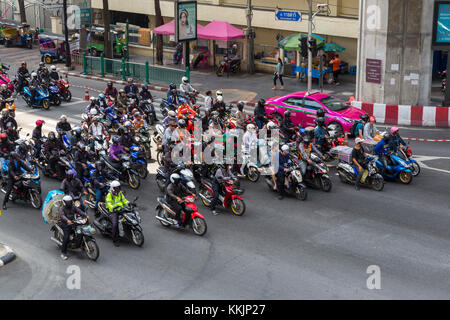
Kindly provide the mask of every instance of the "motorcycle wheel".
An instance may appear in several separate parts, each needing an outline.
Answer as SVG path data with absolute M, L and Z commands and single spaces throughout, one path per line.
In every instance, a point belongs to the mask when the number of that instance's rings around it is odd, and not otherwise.
M 157 184 L 159 189 L 160 189 L 161 192 L 164 192 L 165 187 L 165 183 L 161 176 L 157 176 L 156 179 Z
M 59 233 L 56 227 L 55 226 L 53 237 L 57 240 L 62 243 L 63 241 L 63 234 Z
M 332 188 L 332 183 L 330 179 L 328 178 L 321 177 L 320 180 L 320 186 L 323 192 L 329 192 Z
M 338 175 L 341 182 L 344 183 L 348 183 L 348 181 L 346 177 L 345 173 L 341 172 L 343 171 L 339 169 L 336 171 L 338 171 Z
M 142 232 L 138 230 L 131 230 L 131 237 L 133 244 L 139 247 L 141 247 L 144 243 L 144 236 Z
M 412 164 L 411 162 L 411 167 L 412 175 L 415 177 L 419 175 L 421 170 L 421 169 L 418 163 L 414 162 Z
M 58 96 L 57 95 L 54 99 L 54 105 L 56 106 L 60 106 L 62 102 L 60 97 Z
M 128 182 L 129 186 L 133 189 L 138 189 L 140 185 L 140 180 L 139 176 L 138 176 L 133 173 L 129 172 L 128 175 Z
M 399 175 L 399 177 L 400 181 L 404 184 L 410 184 L 412 182 L 413 176 L 411 172 L 401 172 Z
M 377 175 L 372 179 L 371 183 L 372 189 L 376 191 L 382 191 L 384 187 L 384 180 L 382 176 L 381 175 Z
M 44 100 L 42 103 L 42 105 L 43 109 L 48 110 L 50 107 L 50 102 L 48 100 Z
M 63 96 L 64 101 L 69 102 L 71 101 L 72 97 L 72 95 L 70 91 L 68 91 L 64 93 Z
M 161 207 L 158 207 L 156 212 L 157 216 L 161 218 L 166 219 L 168 218 L 167 212 Z M 171 224 L 164 221 L 158 219 L 159 222 L 165 227 L 170 227 L 171 225 Z
M 37 191 L 33 190 L 31 190 L 29 194 L 30 198 L 31 205 L 36 209 L 40 209 L 42 206 L 42 200 L 41 196 Z
M 298 200 L 305 201 L 307 198 L 307 192 L 304 186 L 299 185 L 295 187 L 295 196 Z
M 99 248 L 96 242 L 92 240 L 87 240 L 86 242 L 85 240 L 85 245 L 83 249 L 87 256 L 90 260 L 95 261 L 98 259 L 99 255 Z
M 208 201 L 201 197 L 203 203 L 206 207 L 210 207 L 213 196 L 208 189 L 204 188 L 202 188 L 199 192 L 199 194 L 202 194 L 206 199 L 207 197 Z
M 197 217 L 195 217 L 192 222 L 191 225 L 192 229 L 195 234 L 199 236 L 203 236 L 206 234 L 207 230 L 207 225 L 205 220 L 201 218 Z
M 158 151 L 157 154 L 157 161 L 160 166 L 163 166 L 163 153 L 162 151 Z
M 233 199 L 235 200 L 231 200 L 231 209 L 234 214 L 238 216 L 242 216 L 245 212 L 246 208 L 245 203 L 243 200 L 239 199 Z
M 258 169 L 254 167 L 250 167 L 248 170 L 247 175 L 248 180 L 252 182 L 256 182 L 258 181 L 260 177 L 260 173 Z
M 147 168 L 145 164 L 139 164 L 136 169 L 137 173 L 138 171 L 139 176 L 141 179 L 145 179 L 147 177 L 148 173 L 148 172 Z

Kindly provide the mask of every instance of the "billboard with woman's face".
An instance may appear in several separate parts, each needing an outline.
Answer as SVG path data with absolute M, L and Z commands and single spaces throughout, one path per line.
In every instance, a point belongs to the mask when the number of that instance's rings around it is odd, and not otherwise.
M 176 2 L 175 9 L 175 42 L 190 40 L 195 40 L 197 37 L 197 1 L 187 1 L 185 2 Z

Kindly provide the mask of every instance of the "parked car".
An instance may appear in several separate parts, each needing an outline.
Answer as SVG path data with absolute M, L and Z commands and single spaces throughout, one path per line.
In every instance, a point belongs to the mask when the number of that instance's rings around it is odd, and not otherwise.
M 271 115 L 281 121 L 284 116 L 284 112 L 289 109 L 291 110 L 291 119 L 294 125 L 301 125 L 302 127 L 315 126 L 316 112 L 320 109 L 324 110 L 327 127 L 332 126 L 334 131 L 351 133 L 356 125 L 364 111 L 352 106 L 337 98 L 328 94 L 322 93 L 313 93 L 309 94 L 305 91 L 292 93 L 281 97 L 274 97 L 267 99 L 265 109 L 267 114 Z

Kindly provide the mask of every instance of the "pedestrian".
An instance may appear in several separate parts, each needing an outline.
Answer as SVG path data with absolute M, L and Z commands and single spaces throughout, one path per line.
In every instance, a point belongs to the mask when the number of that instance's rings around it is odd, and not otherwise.
M 279 79 L 281 85 L 280 90 L 284 90 L 284 85 L 282 77 L 283 77 L 284 70 L 284 66 L 282 61 L 281 58 L 278 58 L 278 62 L 276 66 L 276 70 L 274 74 L 274 80 L 273 78 L 274 84 L 274 88 L 273 86 L 272 90 L 276 90 L 277 89 L 276 84 L 276 80 Z
M 204 102 L 204 106 L 206 111 L 211 112 L 211 109 L 213 105 L 212 91 L 210 90 L 209 89 L 206 93 L 205 99 Z
M 338 78 L 340 71 L 340 65 L 342 61 L 339 57 L 339 56 L 340 55 L 336 54 L 334 59 L 330 61 L 330 64 L 332 64 L 333 76 L 333 81 L 335 84 L 336 85 L 340 85 Z

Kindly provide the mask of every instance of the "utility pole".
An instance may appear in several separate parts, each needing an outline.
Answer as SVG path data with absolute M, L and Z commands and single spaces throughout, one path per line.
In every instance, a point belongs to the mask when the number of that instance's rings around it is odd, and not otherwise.
M 247 0 L 247 7 L 246 11 L 247 21 L 247 27 L 246 31 L 247 41 L 248 55 L 247 53 L 248 63 L 248 73 L 253 74 L 255 70 L 254 61 L 254 32 L 251 25 L 251 21 L 253 16 L 252 9 L 252 5 L 251 0 Z
M 312 0 L 309 0 L 309 6 L 308 27 L 308 93 L 311 93 L 312 89 L 312 52 L 311 48 L 310 43 L 312 39 L 312 23 L 313 19 L 312 6 Z
M 65 42 L 66 62 L 66 66 L 68 70 L 70 70 L 71 64 L 71 54 L 69 40 L 69 32 L 67 24 L 67 0 L 63 0 L 63 12 L 64 28 Z
M 18 0 L 19 6 L 20 16 L 21 22 L 22 24 L 27 23 L 26 17 L 25 6 L 24 0 Z M 13 20 L 14 18 L 14 10 L 13 12 Z
M 111 59 L 113 58 L 112 53 L 112 45 L 110 27 L 111 21 L 109 9 L 109 5 L 108 0 L 103 0 L 103 9 L 104 29 L 104 56 L 107 58 Z

